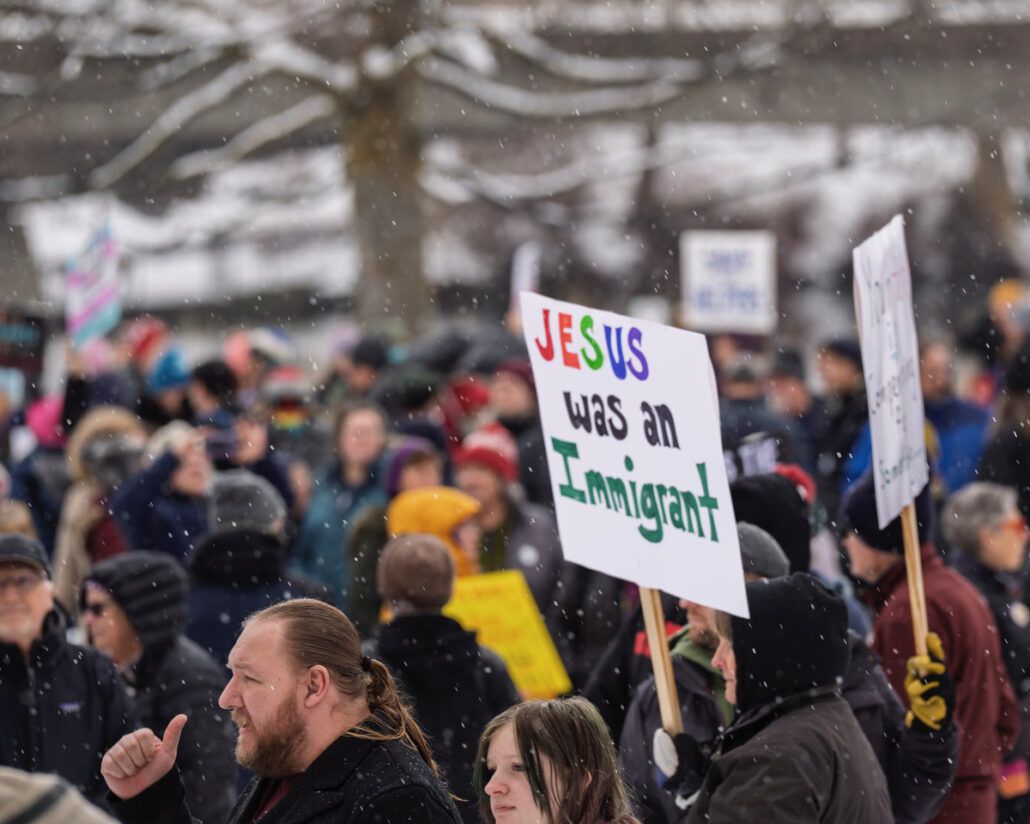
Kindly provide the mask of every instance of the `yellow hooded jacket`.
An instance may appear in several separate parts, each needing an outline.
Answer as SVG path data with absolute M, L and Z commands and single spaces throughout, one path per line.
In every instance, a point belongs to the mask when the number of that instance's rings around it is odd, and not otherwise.
M 387 529 L 391 538 L 402 534 L 413 533 L 430 534 L 442 540 L 452 552 L 458 576 L 475 574 L 479 571 L 477 562 L 461 550 L 454 539 L 454 532 L 462 524 L 477 514 L 480 508 L 479 502 L 461 491 L 448 487 L 439 486 L 408 491 L 397 496 L 387 508 Z

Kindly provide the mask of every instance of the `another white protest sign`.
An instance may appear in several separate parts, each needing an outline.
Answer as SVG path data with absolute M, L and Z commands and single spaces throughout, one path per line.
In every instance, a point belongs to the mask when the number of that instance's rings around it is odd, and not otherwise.
M 776 247 L 774 234 L 766 231 L 687 231 L 680 236 L 684 319 L 689 328 L 704 332 L 728 332 L 768 334 L 774 331 L 777 323 L 776 296 Z
M 883 528 L 900 513 L 903 507 L 914 500 L 929 480 L 924 435 L 924 413 L 919 371 L 919 358 L 912 300 L 911 278 L 902 219 L 900 215 L 853 250 L 855 307 L 859 327 L 873 446 L 873 466 L 879 527 Z
M 566 560 L 741 616 L 748 615 L 737 533 L 724 464 L 714 375 L 703 335 L 525 293 L 521 297 L 524 330 L 536 383 L 562 544 Z

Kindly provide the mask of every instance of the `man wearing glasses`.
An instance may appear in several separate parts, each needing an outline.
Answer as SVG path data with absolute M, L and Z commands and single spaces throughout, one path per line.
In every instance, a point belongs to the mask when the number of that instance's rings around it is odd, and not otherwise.
M 110 660 L 95 651 L 68 643 L 65 637 L 66 623 L 60 609 L 55 609 L 49 565 L 42 544 L 21 535 L 0 534 L 0 739 L 0 765 L 36 773 L 55 773 L 73 785 L 95 804 L 106 805 L 106 787 L 100 775 L 100 758 L 121 736 L 135 728 L 136 719 Z

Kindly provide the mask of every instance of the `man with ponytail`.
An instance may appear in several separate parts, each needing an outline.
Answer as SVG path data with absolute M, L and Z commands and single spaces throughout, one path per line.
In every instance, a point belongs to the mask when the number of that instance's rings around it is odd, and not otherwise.
M 221 707 L 230 711 L 239 731 L 235 758 L 256 775 L 231 812 L 227 824 L 270 824 L 370 822 L 460 824 L 459 816 L 441 780 L 427 740 L 400 697 L 388 668 L 381 662 L 364 656 L 359 636 L 348 618 L 335 607 L 308 598 L 276 604 L 249 617 L 227 660 L 232 677 L 218 701 Z M 174 764 L 179 738 L 188 719 L 182 714 L 170 722 L 162 740 L 145 728 L 125 736 L 104 756 L 101 767 L 119 818 L 129 824 L 190 824 L 193 820 Z

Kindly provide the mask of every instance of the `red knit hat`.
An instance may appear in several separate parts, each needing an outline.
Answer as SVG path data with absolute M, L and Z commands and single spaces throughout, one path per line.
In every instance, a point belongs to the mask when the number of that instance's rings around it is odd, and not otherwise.
M 457 469 L 469 464 L 479 464 L 487 467 L 512 484 L 518 479 L 518 454 L 516 442 L 506 429 L 498 424 L 491 424 L 468 435 L 454 455 L 454 464 Z

